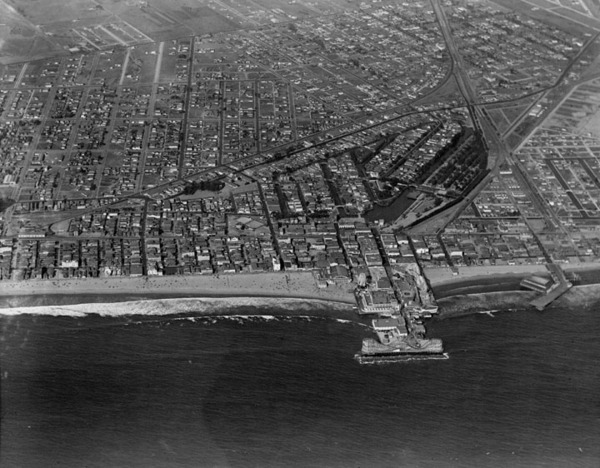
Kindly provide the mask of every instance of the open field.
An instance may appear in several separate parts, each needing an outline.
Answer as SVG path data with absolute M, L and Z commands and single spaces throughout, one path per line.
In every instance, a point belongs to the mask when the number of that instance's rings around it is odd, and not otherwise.
M 50 38 L 46 36 L 32 23 L 24 18 L 16 9 L 0 0 L 0 18 L 2 23 L 0 26 L 0 64 L 13 63 L 43 56 L 56 55 L 63 52 Z
M 600 21 L 575 12 L 571 10 L 560 9 L 554 13 L 546 9 L 549 8 L 556 8 L 556 4 L 551 3 L 546 0 L 491 0 L 492 3 L 517 11 L 548 24 L 572 33 L 584 30 L 589 30 L 589 32 L 600 31 Z
M 40 2 L 28 2 L 20 0 L 0 0 L 0 64 L 12 63 L 76 52 L 90 52 L 107 49 L 117 46 L 128 46 L 155 41 L 163 41 L 187 36 L 235 30 L 240 28 L 240 24 L 227 18 L 208 6 L 192 0 L 151 0 L 146 2 L 113 0 L 51 0 Z
M 47 0 L 35 2 L 30 2 L 19 0 L 5 0 L 5 2 L 13 7 L 16 11 L 33 24 L 40 25 L 45 25 L 60 21 L 96 18 L 106 16 L 106 12 L 101 8 L 97 7 L 98 3 L 93 0 Z

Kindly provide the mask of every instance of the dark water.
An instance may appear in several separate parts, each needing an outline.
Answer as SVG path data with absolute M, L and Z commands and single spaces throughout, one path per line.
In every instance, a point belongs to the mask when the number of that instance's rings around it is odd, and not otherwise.
M 392 223 L 414 203 L 418 192 L 409 190 L 404 192 L 396 198 L 390 204 L 385 206 L 375 204 L 372 209 L 365 213 L 365 219 L 371 222 L 375 222 L 382 219 L 387 223 Z
M 0 467 L 348 467 L 600 467 L 600 313 L 593 309 L 498 313 L 494 318 L 482 314 L 430 323 L 430 333 L 445 340 L 450 360 L 361 367 L 351 358 L 368 332 L 362 325 L 336 322 L 332 319 L 285 319 L 274 321 L 214 319 L 140 318 L 1 317 L 2 409 Z

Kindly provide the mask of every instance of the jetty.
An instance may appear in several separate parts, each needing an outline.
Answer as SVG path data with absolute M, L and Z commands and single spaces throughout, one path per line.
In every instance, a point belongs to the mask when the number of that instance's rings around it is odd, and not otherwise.
M 521 286 L 528 289 L 543 293 L 529 303 L 541 311 L 573 287 L 573 284 L 567 278 L 559 265 L 554 263 L 549 263 L 545 265 L 550 275 L 550 279 L 543 278 L 538 276 L 533 276 L 526 278 L 521 281 Z

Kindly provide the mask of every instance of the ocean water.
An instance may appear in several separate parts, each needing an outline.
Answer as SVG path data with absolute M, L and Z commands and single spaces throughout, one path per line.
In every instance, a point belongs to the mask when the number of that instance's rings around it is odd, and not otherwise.
M 475 315 L 429 322 L 430 335 L 443 338 L 451 359 L 443 361 L 422 361 L 380 366 L 361 366 L 352 359 L 369 330 L 360 322 L 310 316 L 310 309 L 301 317 L 279 318 L 277 309 L 240 306 L 237 318 L 198 317 L 192 312 L 170 316 L 54 316 L 32 315 L 0 316 L 1 400 L 0 467 L 507 467 L 600 467 L 600 315 L 596 308 L 556 309 L 544 312 L 518 311 Z M 269 316 L 265 319 L 246 316 L 258 313 Z

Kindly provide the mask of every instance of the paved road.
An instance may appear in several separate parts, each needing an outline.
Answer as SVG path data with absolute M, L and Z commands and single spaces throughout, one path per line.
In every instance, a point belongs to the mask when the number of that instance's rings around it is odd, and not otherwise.
M 184 113 L 182 121 L 179 144 L 178 171 L 179 178 L 184 177 L 184 167 L 188 135 L 189 131 L 188 126 L 190 103 L 194 72 L 194 63 L 195 37 L 191 37 L 188 55 L 189 65 L 187 80 L 187 83 L 185 88 L 184 105 Z
M 444 11 L 438 0 L 431 0 L 432 6 L 438 22 L 448 50 L 450 54 L 453 66 L 453 71 L 460 91 L 465 100 L 475 126 L 478 131 L 483 131 L 480 124 L 480 117 L 474 106 L 477 101 L 477 93 L 469 78 L 461 55 L 452 35 L 451 29 Z

